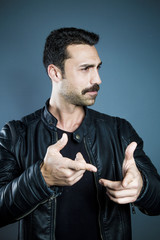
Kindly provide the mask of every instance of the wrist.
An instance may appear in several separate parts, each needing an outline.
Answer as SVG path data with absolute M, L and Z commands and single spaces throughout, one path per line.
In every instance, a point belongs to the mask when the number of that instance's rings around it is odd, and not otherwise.
M 51 186 L 48 176 L 47 172 L 44 165 L 44 162 L 42 162 L 40 166 L 40 170 L 43 178 L 44 178 L 44 180 L 46 183 L 48 187 L 52 187 Z
M 139 195 L 138 198 L 142 198 L 141 197 L 145 191 L 146 187 L 146 179 L 143 173 L 141 171 L 140 173 L 142 178 L 142 182 L 143 182 L 141 190 Z

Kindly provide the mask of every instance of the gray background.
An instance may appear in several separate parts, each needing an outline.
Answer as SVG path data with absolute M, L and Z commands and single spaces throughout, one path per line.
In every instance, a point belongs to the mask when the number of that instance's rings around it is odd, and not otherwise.
M 64 26 L 68 27 L 71 26 L 84 28 L 99 33 L 101 37 L 100 42 L 97 47 L 100 56 L 103 62 L 101 73 L 101 77 L 103 82 L 96 103 L 93 108 L 100 111 L 111 115 L 123 117 L 130 121 L 139 134 L 145 141 L 144 149 L 160 172 L 159 150 L 160 146 L 159 138 L 160 134 L 159 120 L 160 116 L 160 96 L 159 92 L 160 88 L 160 6 L 160 1 L 152 0 L 130 0 L 126 1 L 118 0 L 84 0 L 74 1 L 69 0 L 65 1 L 43 0 L 30 0 L 26 1 L 22 0 L 0 0 L 0 108 L 1 112 L 0 119 L 0 128 L 8 121 L 12 119 L 18 119 L 27 114 L 41 107 L 50 95 L 51 89 L 50 81 L 46 74 L 42 64 L 42 55 L 45 39 L 51 30 Z M 136 240 L 159 240 L 160 232 L 160 217 L 150 217 L 143 215 L 137 209 L 137 214 L 132 216 L 133 224 L 133 239 Z M 17 235 L 17 224 L 13 224 L 0 229 L 0 240 L 15 240 Z

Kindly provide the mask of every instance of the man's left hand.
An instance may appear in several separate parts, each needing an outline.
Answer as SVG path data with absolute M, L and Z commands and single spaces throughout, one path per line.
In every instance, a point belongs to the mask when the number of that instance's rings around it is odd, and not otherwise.
M 137 143 L 133 142 L 127 146 L 125 153 L 125 157 L 122 168 L 123 176 L 123 180 L 121 181 L 112 181 L 104 179 L 99 179 L 99 183 L 105 187 L 106 187 L 106 192 L 110 199 L 115 202 L 119 204 L 125 204 L 129 203 L 134 202 L 136 201 L 141 191 L 143 184 L 143 180 L 141 174 L 138 169 L 135 162 L 134 157 L 134 152 L 137 146 Z

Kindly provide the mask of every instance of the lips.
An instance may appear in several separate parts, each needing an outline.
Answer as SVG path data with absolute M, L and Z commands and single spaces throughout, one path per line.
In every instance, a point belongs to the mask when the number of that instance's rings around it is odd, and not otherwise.
M 98 92 L 100 88 L 98 84 L 94 84 L 91 88 L 87 88 L 82 91 L 82 93 L 83 95 L 87 93 L 88 92 Z

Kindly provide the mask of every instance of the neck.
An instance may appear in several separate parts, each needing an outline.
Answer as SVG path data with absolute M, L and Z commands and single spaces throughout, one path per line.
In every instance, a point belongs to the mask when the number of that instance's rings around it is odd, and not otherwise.
M 58 120 L 57 125 L 57 127 L 65 131 L 72 132 L 76 130 L 80 125 L 82 122 L 84 118 L 85 114 L 84 108 L 81 106 L 77 106 L 70 104 L 65 103 L 61 104 L 56 98 L 56 101 L 51 97 L 49 104 L 49 110 L 52 115 Z

